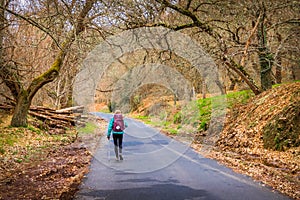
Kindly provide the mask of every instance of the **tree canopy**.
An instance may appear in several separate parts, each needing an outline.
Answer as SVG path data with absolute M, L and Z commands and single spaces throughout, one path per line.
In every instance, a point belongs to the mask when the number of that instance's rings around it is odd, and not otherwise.
M 31 104 L 43 104 L 58 108 L 72 105 L 72 89 L 75 76 L 80 69 L 80 64 L 90 51 L 109 36 L 118 34 L 125 30 L 147 27 L 156 27 L 161 26 L 187 35 L 197 41 L 214 60 L 220 70 L 220 82 L 224 92 L 235 89 L 249 88 L 256 94 L 271 88 L 272 84 L 286 81 L 299 79 L 299 25 L 300 21 L 299 2 L 286 0 L 263 1 L 259 0 L 254 1 L 184 0 L 173 1 L 167 0 L 149 0 L 145 1 L 131 0 L 116 1 L 108 0 L 87 0 L 83 1 L 63 0 L 48 1 L 44 0 L 25 1 L 17 0 L 1 0 L 0 11 L 1 26 L 0 31 L 0 58 L 1 99 L 11 99 L 15 107 L 12 122 L 12 126 L 26 126 L 27 122 L 26 117 L 28 109 Z M 186 77 L 189 74 L 197 93 L 203 93 L 205 87 L 198 73 L 188 73 L 193 68 L 183 64 L 176 69 Z M 112 89 L 107 85 L 103 90 L 107 91 Z M 162 55 L 158 51 L 156 55 Z

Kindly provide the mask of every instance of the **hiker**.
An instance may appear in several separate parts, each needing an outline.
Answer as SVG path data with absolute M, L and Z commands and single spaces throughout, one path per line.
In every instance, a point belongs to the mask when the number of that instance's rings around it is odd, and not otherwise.
M 110 121 L 108 127 L 107 138 L 109 141 L 110 137 L 111 133 L 112 133 L 114 144 L 114 148 L 117 161 L 118 159 L 123 160 L 122 151 L 122 145 L 124 130 L 127 126 L 127 123 L 124 121 L 123 116 L 120 110 L 116 110 L 113 117 Z

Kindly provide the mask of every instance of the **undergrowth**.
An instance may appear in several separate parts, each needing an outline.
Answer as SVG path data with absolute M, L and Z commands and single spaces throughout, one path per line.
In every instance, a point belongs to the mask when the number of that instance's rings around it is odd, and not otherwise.
M 243 104 L 247 103 L 250 98 L 254 95 L 252 91 L 248 90 L 243 90 L 245 91 L 231 92 L 225 95 L 216 96 L 203 99 L 194 100 L 184 105 L 177 105 L 175 113 L 174 110 L 175 109 L 167 111 L 169 115 L 163 119 L 158 119 L 161 117 L 157 116 L 158 120 L 154 120 L 155 116 L 135 116 L 136 119 L 140 119 L 145 123 L 153 126 L 158 127 L 167 132 L 171 134 L 179 134 L 181 129 L 184 127 L 189 126 L 189 129 L 184 128 L 184 131 L 198 132 L 207 130 L 209 126 L 212 114 L 216 116 L 224 114 L 224 111 L 233 107 L 237 104 Z

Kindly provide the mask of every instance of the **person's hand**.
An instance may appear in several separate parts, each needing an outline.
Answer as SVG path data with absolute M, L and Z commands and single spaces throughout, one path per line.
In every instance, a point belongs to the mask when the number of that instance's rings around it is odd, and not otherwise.
M 108 141 L 110 138 L 110 136 L 107 136 Z

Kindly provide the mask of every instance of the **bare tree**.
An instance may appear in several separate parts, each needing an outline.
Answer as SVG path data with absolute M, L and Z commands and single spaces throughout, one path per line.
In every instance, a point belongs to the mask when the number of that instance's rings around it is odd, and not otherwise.
M 90 11 L 91 11 L 96 0 L 88 0 L 81 5 L 77 5 L 80 9 L 76 12 L 72 14 L 72 21 L 67 22 L 65 21 L 67 28 L 55 33 L 61 34 L 62 39 L 57 39 L 51 31 L 51 27 L 47 28 L 43 23 L 43 21 L 52 20 L 51 15 L 50 8 L 59 9 L 58 1 L 53 2 L 45 1 L 38 2 L 40 6 L 47 6 L 41 8 L 46 10 L 47 15 L 46 19 L 41 18 L 39 19 L 35 19 L 35 13 L 30 17 L 19 13 L 13 10 L 14 6 L 9 7 L 9 5 L 5 6 L 1 5 L 1 11 L 4 13 L 8 13 L 8 15 L 20 18 L 22 23 L 26 22 L 42 31 L 52 38 L 55 43 L 57 48 L 55 58 L 53 62 L 49 68 L 41 74 L 33 78 L 27 87 L 22 82 L 18 72 L 18 63 L 10 62 L 2 62 L 0 69 L 1 70 L 0 77 L 9 88 L 13 97 L 16 101 L 13 117 L 11 123 L 12 126 L 27 126 L 27 114 L 33 98 L 40 89 L 46 84 L 51 82 L 57 78 L 59 74 L 66 56 L 77 36 L 84 31 L 87 23 L 87 18 Z M 71 12 L 70 8 L 66 2 L 62 1 L 66 6 L 68 11 Z M 2 60 L 3 60 L 8 58 L 2 55 Z M 56 24 L 55 28 L 62 24 Z M 5 21 L 5 16 L 1 19 Z M 3 32 L 4 28 L 0 31 Z
M 131 18 L 132 12 L 125 12 L 125 17 L 122 18 L 127 27 L 133 28 L 143 26 L 162 26 L 170 28 L 176 31 L 183 31 L 195 37 L 197 35 L 199 41 L 206 49 L 211 54 L 230 71 L 236 73 L 249 87 L 255 94 L 259 94 L 263 90 L 269 89 L 274 81 L 273 67 L 277 66 L 277 75 L 280 79 L 280 69 L 283 64 L 281 55 L 282 47 L 287 40 L 281 40 L 281 45 L 275 41 L 273 35 L 280 33 L 281 37 L 295 38 L 295 35 L 290 34 L 287 28 L 294 29 L 298 26 L 299 20 L 299 2 L 293 1 L 274 1 L 266 2 L 258 0 L 256 1 L 221 1 L 217 0 L 211 1 L 181 0 L 177 1 L 163 0 L 149 0 L 149 1 L 141 3 L 140 7 L 150 7 L 157 13 L 156 17 L 152 15 L 146 23 L 142 14 L 140 18 Z M 280 27 L 286 27 L 285 32 L 278 32 Z M 254 67 L 255 62 L 259 64 L 260 70 Z M 260 87 L 258 83 L 262 83 Z

